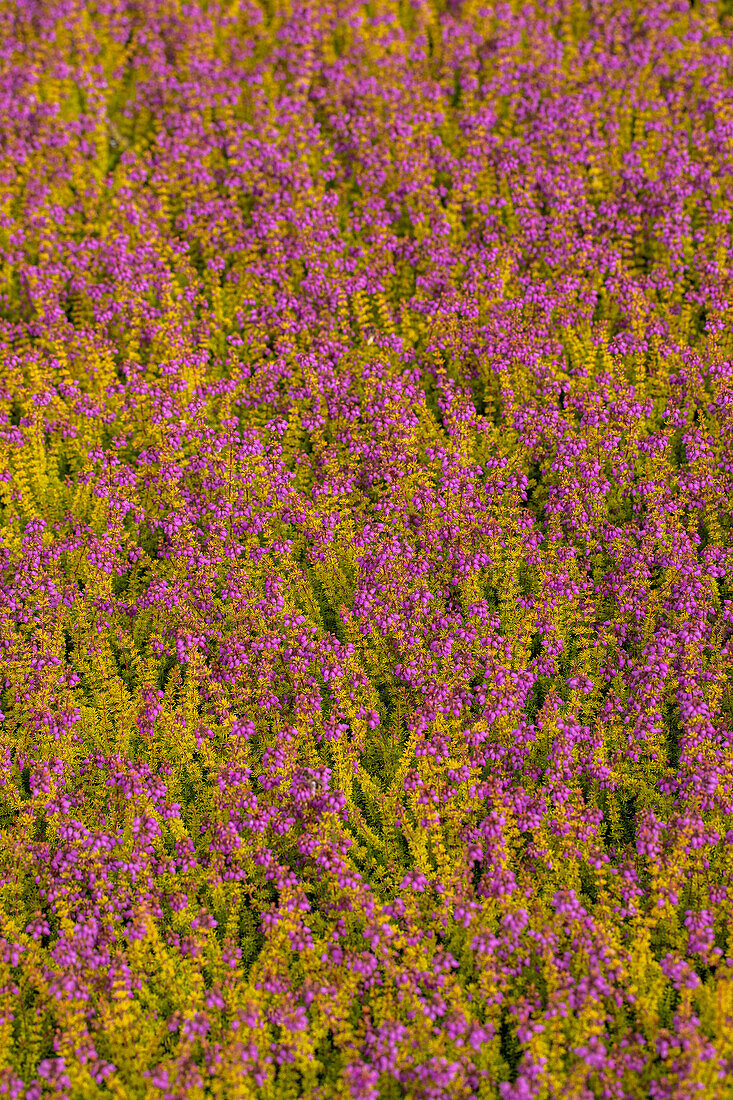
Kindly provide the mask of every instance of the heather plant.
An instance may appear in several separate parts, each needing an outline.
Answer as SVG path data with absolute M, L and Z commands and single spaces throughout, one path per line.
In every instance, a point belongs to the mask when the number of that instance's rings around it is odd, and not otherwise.
M 733 687 L 733 433 L 731 257 L 733 13 L 727 0 L 560 0 L 485 6 L 472 0 L 373 0 L 349 3 L 5 0 L 0 34 L 0 1094 L 21 1100 L 383 1098 L 419 1100 L 733 1097 Z

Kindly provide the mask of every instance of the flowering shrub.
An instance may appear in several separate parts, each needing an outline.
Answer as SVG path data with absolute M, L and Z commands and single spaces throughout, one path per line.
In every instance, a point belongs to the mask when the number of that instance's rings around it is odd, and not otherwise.
M 482 5 L 474 0 L 196 0 L 1 0 L 0 88 L 0 1097 L 169 1100 L 568 1098 L 733 1098 L 733 504 L 733 241 L 733 27 L 730 4 L 704 0 L 558 0 Z

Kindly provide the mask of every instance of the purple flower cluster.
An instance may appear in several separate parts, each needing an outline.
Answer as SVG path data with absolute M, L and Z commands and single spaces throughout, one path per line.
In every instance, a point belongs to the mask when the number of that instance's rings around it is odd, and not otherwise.
M 477 0 L 154 2 L 150 0 L 18 0 L 0 20 L 0 1094 L 17 1100 L 140 1095 L 149 1100 L 312 1098 L 675 1100 L 729 1096 L 733 1075 L 733 693 L 733 281 L 733 24 L 727 0 L 580 0 L 484 5 Z

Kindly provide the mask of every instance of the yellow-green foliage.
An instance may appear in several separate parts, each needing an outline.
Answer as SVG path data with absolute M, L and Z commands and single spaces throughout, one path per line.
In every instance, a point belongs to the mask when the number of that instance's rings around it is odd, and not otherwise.
M 0 1095 L 253 1100 L 376 1098 L 733 1097 L 731 946 L 732 498 L 730 240 L 731 11 L 728 3 L 479 4 L 473 0 L 304 6 L 288 3 L 0 3 Z

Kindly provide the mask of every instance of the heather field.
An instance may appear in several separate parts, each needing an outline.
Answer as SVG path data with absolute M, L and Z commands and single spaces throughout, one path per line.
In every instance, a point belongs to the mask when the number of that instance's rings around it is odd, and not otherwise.
M 322 0 L 0 0 L 0 1097 L 18 1100 L 733 1100 L 733 3 L 729 0 Z

